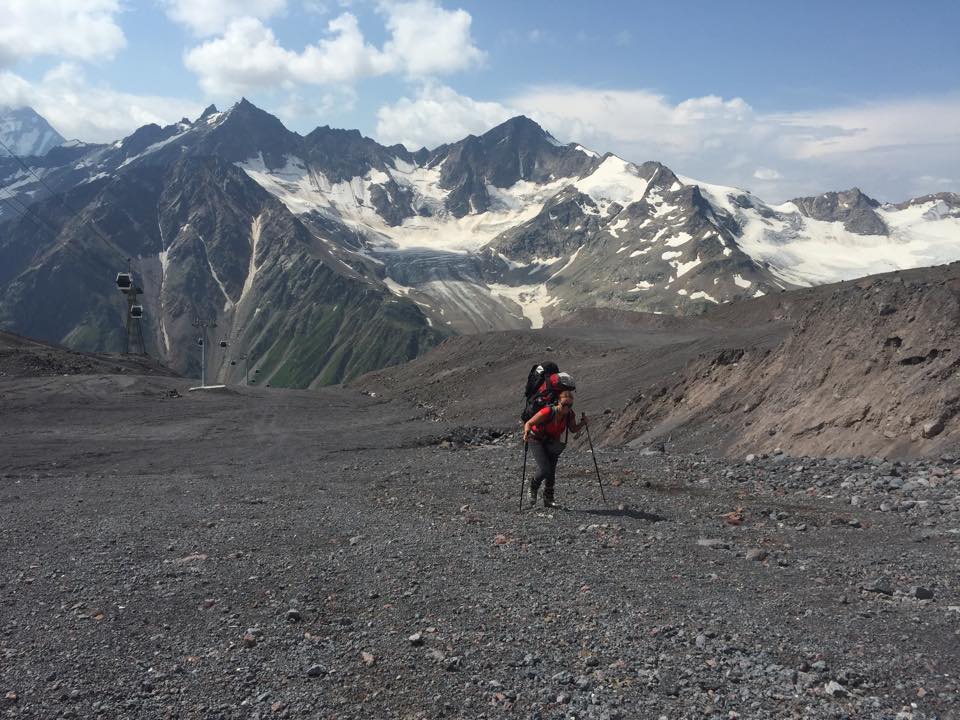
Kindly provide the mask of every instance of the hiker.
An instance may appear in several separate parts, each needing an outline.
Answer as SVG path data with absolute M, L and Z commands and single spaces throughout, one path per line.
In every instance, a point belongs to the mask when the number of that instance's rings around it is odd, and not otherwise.
M 557 404 L 544 406 L 524 424 L 523 439 L 528 445 L 538 466 L 538 470 L 531 482 L 529 493 L 532 504 L 535 506 L 540 485 L 544 483 L 543 503 L 544 507 L 555 507 L 554 492 L 556 467 L 559 457 L 566 445 L 564 438 L 565 434 L 572 430 L 576 436 L 587 424 L 587 417 L 582 412 L 579 424 L 573 407 L 574 393 L 569 389 L 560 390 Z

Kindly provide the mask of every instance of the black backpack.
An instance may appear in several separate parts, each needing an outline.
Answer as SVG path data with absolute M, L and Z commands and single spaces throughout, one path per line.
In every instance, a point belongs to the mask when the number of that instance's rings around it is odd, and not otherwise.
M 541 390 L 545 382 L 551 375 L 559 373 L 559 368 L 556 363 L 548 361 L 534 365 L 529 372 L 525 389 L 525 406 L 520 416 L 522 422 L 526 422 L 544 407 L 557 402 L 558 396 L 556 389 L 548 386 Z

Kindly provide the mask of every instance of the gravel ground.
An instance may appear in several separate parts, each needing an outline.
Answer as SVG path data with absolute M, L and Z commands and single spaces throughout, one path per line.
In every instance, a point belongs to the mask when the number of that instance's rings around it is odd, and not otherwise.
M 814 460 L 773 454 L 736 461 L 628 450 L 597 451 L 608 503 L 602 503 L 590 453 L 575 443 L 561 459 L 557 496 L 567 509 L 517 511 L 522 454 L 516 435 L 431 422 L 422 410 L 344 390 L 305 392 L 254 389 L 199 395 L 172 378 L 89 377 L 0 380 L 0 718 L 960 718 L 960 466 L 953 457 L 899 464 L 868 460 Z

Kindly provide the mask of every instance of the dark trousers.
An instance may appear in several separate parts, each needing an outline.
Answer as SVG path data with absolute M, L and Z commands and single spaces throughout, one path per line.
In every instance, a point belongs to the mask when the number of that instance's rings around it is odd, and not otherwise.
M 535 494 L 539 489 L 542 482 L 544 485 L 544 498 L 551 501 L 554 497 L 555 477 L 557 464 L 560 456 L 565 447 L 565 443 L 555 440 L 531 440 L 528 444 L 532 455 L 537 465 L 537 471 L 531 482 L 531 489 Z

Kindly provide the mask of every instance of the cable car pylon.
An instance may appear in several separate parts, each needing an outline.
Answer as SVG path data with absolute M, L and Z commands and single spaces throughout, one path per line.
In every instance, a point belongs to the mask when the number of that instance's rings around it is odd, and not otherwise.
M 143 294 L 143 290 L 135 284 L 129 258 L 127 271 L 118 273 L 115 282 L 118 289 L 126 295 L 127 301 L 125 354 L 134 354 L 132 347 L 140 348 L 136 354 L 147 355 L 141 323 L 144 313 L 143 305 L 138 302 L 138 296 Z

